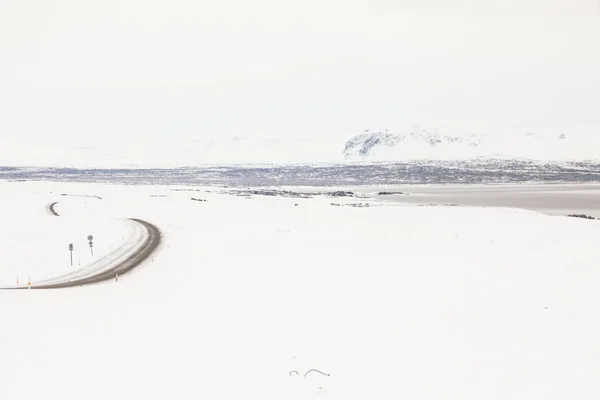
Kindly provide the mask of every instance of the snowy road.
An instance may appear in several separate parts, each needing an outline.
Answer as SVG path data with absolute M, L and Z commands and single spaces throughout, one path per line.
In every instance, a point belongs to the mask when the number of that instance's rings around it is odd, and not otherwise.
M 46 210 L 47 208 L 48 213 L 54 216 L 59 216 L 59 215 L 56 211 L 54 207 L 58 204 L 58 202 L 54 202 L 47 205 Z
M 160 230 L 154 225 L 141 219 L 128 219 L 130 235 L 126 242 L 120 247 L 88 266 L 83 267 L 69 273 L 39 282 L 32 282 L 31 289 L 45 289 L 64 288 L 91 284 L 113 279 L 118 275 L 123 275 L 142 263 L 156 250 L 161 240 Z M 27 289 L 27 284 L 1 288 L 0 289 Z

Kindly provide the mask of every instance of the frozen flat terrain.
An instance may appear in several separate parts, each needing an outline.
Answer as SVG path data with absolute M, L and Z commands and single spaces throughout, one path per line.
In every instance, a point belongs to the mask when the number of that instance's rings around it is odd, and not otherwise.
M 41 193 L 28 187 L 0 183 L 0 207 L 2 215 L 2 228 L 0 232 L 0 254 L 4 255 L 0 272 L 0 286 L 17 283 L 18 276 L 21 284 L 26 284 L 28 279 L 39 280 L 50 278 L 69 271 L 76 267 L 93 263 L 123 244 L 128 236 L 129 227 L 125 222 L 106 215 L 103 211 L 102 200 L 92 195 L 80 196 L 62 196 L 58 193 L 46 191 Z M 69 244 L 73 244 L 73 268 L 70 264 Z M 87 239 L 91 233 L 94 237 L 93 246 L 93 255 Z
M 531 185 L 524 184 L 520 185 L 438 185 L 424 186 L 420 185 L 406 186 L 388 186 L 355 191 L 361 193 L 376 193 L 380 191 L 399 192 L 409 193 L 406 195 L 392 195 L 378 196 L 382 201 L 395 201 L 407 204 L 430 205 L 458 205 L 488 207 L 508 207 L 528 209 L 554 215 L 584 214 L 600 218 L 600 184 Z
M 182 186 L 133 186 L 37 182 L 0 182 L 0 193 L 8 204 L 0 209 L 3 222 L 1 275 L 12 285 L 13 276 L 32 273 L 32 265 L 45 277 L 71 267 L 59 261 L 68 255 L 64 240 L 105 227 L 103 252 L 122 241 L 121 218 L 141 218 L 159 226 L 165 242 L 144 264 L 114 282 L 57 290 L 0 291 L 0 319 L 5 322 L 0 332 L 0 397 L 14 399 L 55 398 L 70 399 L 193 398 L 332 399 L 508 399 L 597 399 L 600 395 L 600 357 L 597 283 L 600 278 L 598 246 L 600 222 L 507 208 L 417 206 L 375 197 L 342 197 L 332 194 L 288 197 L 259 195 L 250 191 Z M 43 249 L 27 240 L 10 241 L 13 234 L 25 239 L 36 228 L 45 233 Z M 70 222 L 45 211 L 52 202 L 63 214 L 84 215 L 71 229 Z

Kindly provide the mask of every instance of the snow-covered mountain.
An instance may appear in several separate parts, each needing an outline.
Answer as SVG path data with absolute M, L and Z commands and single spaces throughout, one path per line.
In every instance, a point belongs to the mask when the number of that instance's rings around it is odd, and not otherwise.
M 550 161 L 575 160 L 593 160 L 600 159 L 600 129 L 594 136 L 594 132 L 568 134 L 564 133 L 548 134 L 538 134 L 528 131 L 515 130 L 511 132 L 496 130 L 486 133 L 473 133 L 463 134 L 449 133 L 446 128 L 428 129 L 414 127 L 398 133 L 391 133 L 387 131 L 366 131 L 352 138 L 346 142 L 343 152 L 345 160 L 358 161 L 396 161 L 428 159 L 433 160 L 454 160 L 480 158 L 495 158 L 543 160 Z
M 466 130 L 443 126 L 436 128 L 422 128 L 417 126 L 389 131 L 366 131 L 354 137 L 336 135 L 304 136 L 208 136 L 204 135 L 181 137 L 172 136 L 156 137 L 127 137 L 111 140 L 101 137 L 82 136 L 79 140 L 57 141 L 50 137 L 44 140 L 40 139 L 34 147 L 28 140 L 15 141 L 0 137 L 0 166 L 43 166 L 94 168 L 133 168 L 197 166 L 206 165 L 256 164 L 286 165 L 295 164 L 386 162 L 417 160 L 463 160 L 484 158 L 553 161 L 600 160 L 600 129 L 571 132 L 534 133 L 528 130 L 474 129 Z
M 445 135 L 440 135 L 439 133 L 420 130 L 411 131 L 406 134 L 390 134 L 387 130 L 380 132 L 369 132 L 368 130 L 363 133 L 350 139 L 346 143 L 344 150 L 344 154 L 347 159 L 352 158 L 356 156 L 366 158 L 381 153 L 381 149 L 394 148 L 397 146 L 413 147 L 422 145 L 426 148 L 432 148 L 449 144 L 459 144 L 463 147 L 476 147 L 480 144 L 480 140 L 476 137 L 468 137 L 464 138 Z

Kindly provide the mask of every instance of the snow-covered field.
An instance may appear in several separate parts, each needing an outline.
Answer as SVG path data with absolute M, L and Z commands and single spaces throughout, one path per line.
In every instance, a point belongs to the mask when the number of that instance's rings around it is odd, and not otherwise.
M 596 399 L 600 397 L 600 326 L 596 317 L 600 308 L 598 290 L 600 255 L 597 250 L 600 222 L 546 215 L 530 211 L 502 208 L 430 207 L 352 198 L 289 198 L 258 196 L 233 196 L 214 188 L 1 182 L 0 284 L 12 284 L 16 276 L 46 277 L 69 269 L 67 244 L 73 241 L 82 264 L 92 261 L 84 252 L 88 232 L 98 238 L 98 254 L 105 253 L 124 239 L 122 218 L 143 218 L 162 229 L 163 245 L 146 263 L 114 282 L 60 290 L 0 291 L 0 397 L 8 399 L 58 398 L 65 399 L 199 398 L 328 399 Z M 49 214 L 45 207 L 55 201 L 60 218 Z M 360 202 L 371 207 L 347 207 Z
M 57 275 L 94 262 L 122 244 L 128 237 L 128 227 L 126 223 L 106 214 L 102 206 L 102 200 L 91 195 L 80 196 L 75 192 L 57 193 L 50 185 L 38 186 L 34 188 L 0 182 L 0 209 L 2 225 L 0 232 L 0 287 L 18 283 L 26 285 L 29 278 L 34 282 Z M 73 267 L 71 263 L 69 244 L 73 244 Z M 88 235 L 93 235 L 93 249 L 89 248 Z M 50 206 L 55 203 L 53 208 L 58 217 L 51 212 Z

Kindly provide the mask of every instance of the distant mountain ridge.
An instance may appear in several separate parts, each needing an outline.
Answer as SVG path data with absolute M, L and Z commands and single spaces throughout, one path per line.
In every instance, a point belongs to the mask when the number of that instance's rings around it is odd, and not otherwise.
M 469 146 L 478 146 L 481 139 L 471 136 L 464 138 L 447 135 L 442 135 L 438 133 L 420 129 L 416 129 L 405 134 L 391 134 L 386 130 L 382 132 L 369 132 L 368 130 L 361 134 L 354 137 L 347 141 L 344 150 L 344 155 L 348 158 L 355 154 L 363 157 L 367 157 L 379 147 L 394 147 L 402 143 L 406 143 L 410 141 L 421 141 L 433 147 L 445 143 L 460 143 Z
M 21 166 L 101 168 L 169 168 L 205 165 L 261 165 L 330 164 L 413 161 L 417 160 L 448 161 L 487 159 L 549 161 L 600 161 L 600 130 L 540 133 L 514 128 L 506 130 L 496 128 L 487 130 L 476 128 L 465 130 L 443 125 L 434 128 L 416 126 L 398 129 L 393 132 L 388 130 L 366 131 L 352 137 L 336 134 L 286 136 L 268 135 L 232 136 L 203 135 L 180 137 L 123 137 L 116 141 L 105 140 L 101 137 L 90 138 L 84 137 L 77 141 L 60 141 L 48 140 L 33 147 L 28 140 L 8 140 L 0 135 L 0 166 Z
M 545 160 L 584 160 L 600 159 L 600 132 L 596 135 L 569 135 L 562 133 L 551 135 L 541 135 L 527 131 L 506 133 L 497 132 L 486 134 L 468 134 L 460 135 L 441 132 L 436 129 L 426 129 L 415 127 L 400 133 L 391 133 L 387 130 L 379 131 L 366 131 L 349 139 L 345 144 L 343 151 L 344 159 L 350 161 L 400 161 L 420 159 L 445 160 L 484 158 L 493 158 Z

